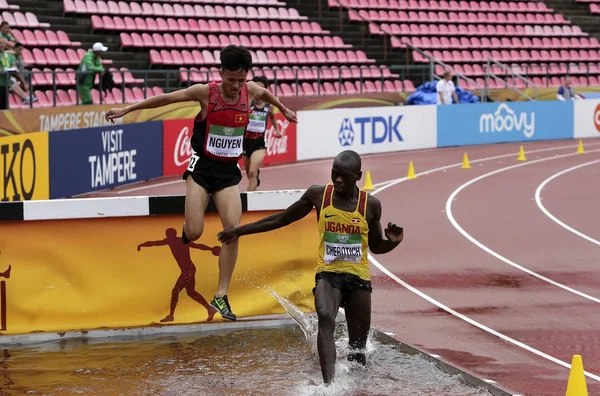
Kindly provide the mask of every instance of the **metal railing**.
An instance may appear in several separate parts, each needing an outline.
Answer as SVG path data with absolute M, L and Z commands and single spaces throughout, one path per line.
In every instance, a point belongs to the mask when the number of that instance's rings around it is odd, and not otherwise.
M 492 58 L 488 58 L 485 79 L 487 88 L 490 86 L 489 81 L 490 78 L 505 84 L 506 88 L 511 89 L 523 97 L 528 100 L 538 100 L 538 87 L 532 81 L 516 72 L 513 68 L 507 66 L 497 61 Z M 524 93 L 524 92 L 517 88 L 515 80 L 516 78 L 524 82 L 527 88 L 530 84 L 534 90 L 534 95 L 535 99 Z M 496 66 L 505 71 L 504 79 L 492 72 L 493 68 L 492 65 Z M 509 83 L 507 77 L 511 79 L 513 83 Z
M 461 80 L 469 82 L 479 90 L 481 100 L 486 101 L 487 94 L 489 91 L 487 87 L 482 86 L 473 79 L 459 72 L 452 67 L 434 57 L 429 55 L 422 50 L 409 43 L 401 40 L 398 36 L 380 29 L 383 33 L 384 39 L 384 59 L 387 60 L 388 50 L 388 40 L 391 44 L 392 37 L 404 43 L 407 48 L 406 58 L 407 66 L 409 57 L 408 50 L 411 49 L 416 51 L 424 57 L 429 60 L 430 76 L 428 81 L 433 81 L 442 77 L 436 75 L 434 65 L 438 64 L 450 71 L 457 77 L 457 84 Z M 367 28 L 364 27 L 374 22 L 361 16 L 359 11 L 351 7 L 341 4 L 338 0 L 337 4 L 340 24 L 339 27 L 341 33 L 343 30 L 344 15 L 343 10 L 348 11 L 348 21 L 350 18 L 350 11 L 355 17 L 362 22 L 361 26 L 361 30 L 363 37 L 363 45 Z M 318 0 L 319 17 L 321 14 L 324 0 Z
M 459 72 L 453 68 L 449 65 L 426 53 L 422 50 L 416 47 L 409 43 L 404 43 L 407 47 L 407 51 L 411 49 L 427 59 L 429 63 L 431 71 L 431 82 L 435 79 L 439 80 L 442 76 L 437 75 L 435 71 L 435 65 L 440 65 L 445 69 L 451 71 L 452 74 L 456 76 L 457 81 L 457 85 L 460 86 L 460 80 L 463 80 L 477 88 L 478 89 L 469 89 L 472 91 L 479 91 L 479 97 L 482 102 L 486 102 L 489 95 L 489 87 L 483 86 L 475 81 L 474 79 L 463 74 Z
M 280 67 L 254 67 L 249 75 L 249 80 L 255 75 L 265 75 L 271 82 L 271 91 L 277 96 L 298 96 L 301 84 L 308 83 L 315 91 L 314 95 L 323 95 L 323 84 L 330 83 L 337 87 L 337 95 L 348 94 L 343 85 L 347 81 L 352 81 L 356 94 L 390 92 L 385 86 L 385 80 L 402 80 L 402 90 L 396 92 L 404 92 L 408 89 L 404 84 L 407 75 L 419 71 L 424 75 L 428 70 L 428 66 L 391 66 L 363 65 L 361 66 L 316 66 Z M 126 70 L 110 70 L 114 77 L 120 83 L 115 86 L 120 94 L 119 103 L 128 103 L 126 96 L 126 88 L 141 88 L 144 99 L 153 95 L 153 87 L 158 87 L 163 92 L 169 92 L 189 86 L 195 83 L 204 83 L 220 79 L 217 69 L 209 70 L 196 70 L 182 68 L 178 69 Z M 81 101 L 79 94 L 80 90 L 79 76 L 84 73 L 62 70 L 60 71 L 24 71 L 23 76 L 30 88 L 26 96 L 30 99 L 29 108 L 33 107 L 34 91 L 41 91 L 39 87 L 48 87 L 47 91 L 52 91 L 52 106 L 57 106 L 57 91 L 66 90 L 70 100 L 75 105 L 79 105 Z M 98 78 L 98 84 L 94 84 L 94 96 L 98 91 L 100 104 L 106 103 L 106 99 L 99 93 L 103 91 L 102 79 Z M 10 85 L 11 72 L 0 72 L 0 76 Z M 285 83 L 292 88 L 292 92 L 284 92 L 281 86 Z M 34 77 L 41 74 L 47 84 L 39 84 L 40 80 Z M 366 80 L 374 83 L 368 91 L 365 86 Z M 355 80 L 360 82 L 359 88 L 354 85 Z M 68 92 L 74 88 L 74 97 Z M 379 87 L 375 86 L 375 82 L 381 82 Z M 4 93 L 7 101 L 9 92 Z

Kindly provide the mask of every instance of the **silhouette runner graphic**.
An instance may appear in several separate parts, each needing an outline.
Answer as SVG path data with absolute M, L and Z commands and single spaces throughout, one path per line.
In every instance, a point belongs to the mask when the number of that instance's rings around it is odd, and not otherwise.
M 221 246 L 210 247 L 203 244 L 199 244 L 192 242 L 188 244 L 183 243 L 181 237 L 177 237 L 177 231 L 173 228 L 168 228 L 165 233 L 167 238 L 159 241 L 149 241 L 138 245 L 137 250 L 140 251 L 142 247 L 169 246 L 173 256 L 177 262 L 181 271 L 181 275 L 178 278 L 172 290 L 170 313 L 163 319 L 159 322 L 169 322 L 174 320 L 174 313 L 178 302 L 179 294 L 185 288 L 188 296 L 206 308 L 208 312 L 208 316 L 207 321 L 211 321 L 218 310 L 209 305 L 202 295 L 195 290 L 195 281 L 196 267 L 191 260 L 190 253 L 190 248 L 209 251 L 215 256 L 219 256 Z
M 11 266 L 9 263 L 9 266 L 7 270 L 1 273 L 0 274 L 0 278 L 4 278 L 9 279 L 10 277 L 11 270 Z M 1 250 L 0 253 L 1 255 Z

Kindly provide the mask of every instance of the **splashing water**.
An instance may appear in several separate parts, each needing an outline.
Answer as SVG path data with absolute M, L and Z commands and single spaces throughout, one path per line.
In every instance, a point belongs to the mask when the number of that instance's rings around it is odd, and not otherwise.
M 332 384 L 326 385 L 315 378 L 308 381 L 299 380 L 294 390 L 293 394 L 297 396 L 325 396 L 377 394 L 385 395 L 390 394 L 411 396 L 418 395 L 455 395 L 490 396 L 487 390 L 473 388 L 461 383 L 460 379 L 438 370 L 434 365 L 418 356 L 405 354 L 398 351 L 392 346 L 380 344 L 374 340 L 372 330 L 370 331 L 365 352 L 367 359 L 367 367 L 346 360 L 350 350 L 348 346 L 349 340 L 345 323 L 337 323 L 334 336 L 337 354 L 336 369 L 336 377 Z M 287 299 L 272 290 L 268 290 L 269 294 L 273 296 L 299 326 L 303 333 L 318 364 L 317 338 L 318 326 L 318 319 L 313 315 L 309 316 Z
M 311 352 L 316 355 L 317 353 L 317 343 L 318 323 L 316 317 L 311 317 L 302 311 L 290 301 L 277 293 L 273 290 L 267 290 L 273 296 L 286 311 L 291 318 L 297 323 L 304 334 L 307 342 L 311 348 Z

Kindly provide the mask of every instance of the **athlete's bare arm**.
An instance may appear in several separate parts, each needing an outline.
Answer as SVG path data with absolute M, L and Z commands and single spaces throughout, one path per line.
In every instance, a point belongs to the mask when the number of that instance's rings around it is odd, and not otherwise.
M 270 119 L 272 124 L 275 129 L 276 135 L 277 138 L 281 137 L 281 133 L 274 111 L 274 107 L 270 107 L 269 114 Z
M 138 244 L 137 251 L 140 251 L 142 247 L 148 247 L 163 246 L 167 245 L 167 240 L 165 239 L 158 241 L 151 241 L 145 242 L 139 245 Z
M 389 252 L 399 245 L 404 236 L 402 228 L 392 223 L 388 223 L 388 225 L 383 232 L 380 223 L 382 210 L 380 201 L 376 197 L 369 195 L 367 203 L 367 213 L 369 225 L 369 230 L 368 241 L 371 252 L 375 254 L 384 254 Z M 383 233 L 385 233 L 386 239 L 383 238 Z
M 314 207 L 318 208 L 322 199 L 324 191 L 324 186 L 320 185 L 313 185 L 303 194 L 301 198 L 282 212 L 269 216 L 255 222 L 226 230 L 221 231 L 218 235 L 219 241 L 226 244 L 236 241 L 240 236 L 258 233 L 262 233 L 284 227 L 303 218 L 309 214 Z
M 204 84 L 197 84 L 184 89 L 183 89 L 169 93 L 157 95 L 146 99 L 129 106 L 122 108 L 114 108 L 108 111 L 105 116 L 105 119 L 114 122 L 114 120 L 122 117 L 131 112 L 139 110 L 156 108 L 175 103 L 195 101 L 200 103 L 204 106 L 208 99 L 209 91 L 209 86 Z
M 249 97 L 249 101 L 256 99 L 258 99 L 268 103 L 278 108 L 282 113 L 288 120 L 293 122 L 297 122 L 297 118 L 293 111 L 290 110 L 286 107 L 267 89 L 262 87 L 252 81 L 247 83 Z

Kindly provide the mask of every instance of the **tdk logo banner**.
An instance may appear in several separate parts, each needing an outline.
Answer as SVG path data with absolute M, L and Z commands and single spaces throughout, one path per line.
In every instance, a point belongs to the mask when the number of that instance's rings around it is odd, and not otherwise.
M 343 108 L 303 111 L 298 112 L 297 159 L 302 160 L 334 157 L 343 150 L 350 149 L 362 154 L 384 153 L 388 152 L 436 147 L 436 117 L 437 111 L 435 105 L 421 105 L 419 106 L 392 106 L 353 108 Z
M 358 144 L 363 145 L 368 143 L 375 144 L 380 144 L 386 142 L 391 142 L 394 140 L 403 141 L 399 128 L 403 115 L 379 117 L 367 117 L 345 118 L 342 121 L 338 136 L 340 146 L 345 147 L 352 146 L 355 142 L 358 134 L 359 139 Z

